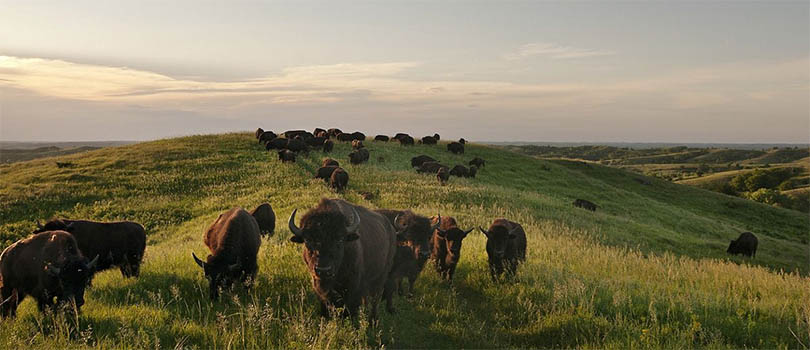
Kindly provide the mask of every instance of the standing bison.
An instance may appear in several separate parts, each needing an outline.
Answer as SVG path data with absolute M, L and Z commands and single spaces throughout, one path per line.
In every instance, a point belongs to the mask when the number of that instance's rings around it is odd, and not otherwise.
M 277 138 L 277 135 L 271 131 L 263 131 L 258 137 L 258 142 L 267 144 L 266 143 L 275 138 Z
M 289 140 L 288 140 L 284 138 L 280 138 L 276 137 L 266 142 L 265 146 L 268 151 L 272 149 L 286 149 Z
M 293 164 L 296 160 L 296 153 L 286 149 L 283 149 L 278 151 L 278 155 L 279 159 L 282 163 L 292 162 Z
M 449 170 L 448 168 L 440 163 L 433 161 L 428 161 L 422 163 L 417 170 L 417 173 L 421 173 L 434 174 L 438 172 L 441 169 Z
M 437 144 L 437 139 L 432 136 L 426 136 L 421 139 L 421 143 L 427 145 L 433 145 Z
M 330 317 L 329 308 L 344 307 L 344 313 L 354 318 L 363 300 L 370 311 L 370 319 L 376 319 L 379 300 L 387 283 L 395 255 L 396 245 L 396 234 L 390 222 L 383 216 L 367 209 L 342 200 L 322 199 L 318 206 L 308 211 L 300 220 L 300 227 L 295 224 L 296 209 L 291 215 L 289 221 L 289 228 L 293 235 L 290 240 L 296 243 L 304 243 L 302 256 L 312 278 L 312 286 L 320 301 L 322 317 Z
M 265 131 L 261 128 L 258 128 L 255 133 L 255 138 L 258 139 L 259 139 L 260 135 Z
M 453 176 L 462 177 L 470 177 L 470 170 L 466 167 L 462 165 L 456 165 L 449 171 L 449 175 Z
M 488 230 L 479 227 L 479 229 L 487 238 L 486 250 L 488 255 L 488 260 L 490 272 L 492 279 L 497 280 L 505 271 L 508 276 L 512 276 L 516 271 L 519 263 L 525 261 L 526 255 L 526 236 L 525 232 L 520 224 L 501 218 L 493 221 Z
M 456 220 L 452 217 L 434 217 L 430 219 L 434 225 L 438 223 L 439 227 L 434 230 L 432 238 L 432 248 L 431 257 L 434 261 L 436 270 L 442 278 L 451 282 L 460 257 L 462 245 L 462 241 L 473 229 L 465 231 L 461 230 L 457 225 Z
M 471 166 L 474 166 L 478 168 L 482 168 L 485 164 L 485 160 L 481 158 L 477 157 L 476 157 L 467 163 Z
M 450 176 L 449 172 L 446 167 L 441 167 L 437 172 L 437 179 L 442 186 L 446 184 L 449 180 L 449 176 Z
M 411 158 L 411 166 L 417 168 L 421 167 L 422 164 L 426 162 L 436 162 L 436 159 L 426 155 L 421 155 Z
M 98 256 L 89 262 L 80 251 L 73 235 L 64 231 L 46 231 L 22 239 L 8 247 L 0 255 L 0 298 L 0 314 L 3 318 L 16 316 L 17 307 L 28 294 L 34 297 L 40 310 L 43 311 L 65 303 L 74 302 L 77 312 L 84 303 L 84 290 L 94 275 Z
M 452 142 L 447 145 L 448 152 L 449 151 L 454 154 L 463 154 L 464 152 L 464 146 L 462 143 L 456 142 Z
M 329 166 L 333 166 L 340 167 L 339 162 L 331 158 L 324 158 L 322 164 L 323 167 Z
M 116 222 L 100 222 L 81 220 L 55 219 L 43 225 L 37 224 L 38 228 L 33 233 L 59 230 L 66 231 L 75 237 L 78 246 L 83 255 L 89 257 L 99 256 L 100 258 L 96 266 L 96 271 L 102 271 L 114 267 L 118 267 L 124 277 L 135 277 L 139 276 L 140 267 L 146 246 L 146 237 L 144 227 L 137 223 L 128 221 Z
M 331 177 L 333 172 L 337 169 L 338 169 L 338 166 L 334 166 L 330 165 L 331 166 L 324 166 L 317 169 L 314 178 L 321 179 L 328 182 Z
M 597 205 L 587 200 L 581 199 L 576 199 L 573 203 L 573 206 L 596 212 L 597 206 Z
M 204 236 L 204 241 L 210 252 L 205 262 L 199 259 L 196 254 L 192 253 L 194 260 L 204 271 L 205 276 L 209 282 L 209 295 L 212 300 L 218 299 L 220 288 L 227 289 L 231 287 L 236 280 L 241 281 L 248 289 L 252 284 L 258 271 L 257 258 L 258 251 L 261 244 L 260 229 L 255 219 L 246 210 L 236 207 L 220 215 L 217 219 L 209 228 Z
M 358 140 L 353 140 L 352 143 L 352 148 L 356 150 L 359 149 L 364 148 L 364 145 L 362 141 Z
M 406 135 L 399 139 L 400 144 L 403 146 L 413 146 L 415 143 L 413 137 L 409 136 Z
M 370 155 L 368 150 L 364 148 L 363 148 L 352 151 L 349 155 L 351 165 L 352 164 L 356 165 L 368 161 Z
M 388 136 L 384 135 L 376 135 L 374 139 L 374 141 L 377 141 L 388 142 L 390 138 Z
M 251 214 L 254 218 L 259 226 L 260 234 L 264 236 L 265 235 L 271 238 L 274 234 L 276 216 L 272 208 L 269 203 L 262 203 L 251 212 Z
M 749 232 L 742 232 L 736 240 L 731 240 L 728 248 L 727 253 L 734 255 L 741 254 L 752 258 L 755 257 L 756 252 L 758 245 L 758 239 L 753 233 Z
M 337 192 L 341 192 L 347 187 L 349 179 L 349 174 L 343 168 L 337 167 L 331 174 L 329 181 L 329 185 Z

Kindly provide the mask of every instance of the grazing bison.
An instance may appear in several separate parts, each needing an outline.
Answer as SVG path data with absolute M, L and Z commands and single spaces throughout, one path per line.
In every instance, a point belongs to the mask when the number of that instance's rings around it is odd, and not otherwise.
M 352 134 L 353 140 L 364 141 L 365 141 L 366 137 L 362 132 L 357 131 L 353 133 Z
M 261 128 L 258 128 L 255 133 L 255 138 L 258 139 L 259 139 L 260 135 L 265 131 Z
M 332 151 L 334 147 L 334 142 L 331 140 L 325 140 L 323 146 L 323 152 L 328 153 Z
M 352 148 L 356 150 L 357 149 L 364 148 L 363 142 L 359 140 L 353 140 L 352 143 Z
M 345 307 L 344 312 L 354 318 L 360 305 L 364 300 L 370 311 L 370 319 L 375 320 L 377 316 L 377 305 L 387 283 L 395 255 L 396 245 L 396 234 L 390 222 L 383 216 L 367 209 L 342 200 L 322 199 L 316 208 L 311 209 L 302 217 L 299 228 L 295 223 L 296 210 L 290 215 L 289 228 L 293 235 L 290 240 L 296 243 L 304 243 L 303 257 L 312 278 L 312 287 L 320 300 L 322 316 L 329 317 L 329 309 L 333 307 Z
M 442 167 L 444 168 L 439 168 L 437 172 L 437 179 L 441 185 L 446 185 L 446 184 L 449 179 L 449 173 L 446 167 Z
M 73 235 L 64 231 L 46 231 L 22 239 L 6 248 L 0 255 L 0 299 L 0 314 L 3 318 L 16 316 L 17 307 L 28 294 L 36 299 L 40 311 L 73 301 L 78 312 L 84 303 L 84 290 L 94 275 L 98 256 L 89 262 L 81 252 Z
M 455 154 L 463 154 L 464 152 L 464 144 L 457 142 L 452 142 L 447 145 L 448 152 L 449 151 Z
M 339 167 L 333 171 L 330 177 L 329 181 L 330 187 L 334 189 L 336 192 L 340 192 L 344 190 L 347 186 L 349 179 L 349 174 L 342 168 Z
M 415 142 L 413 138 L 414 137 L 406 136 L 405 136 L 400 139 L 399 140 L 401 145 L 404 146 L 413 146 Z
M 417 173 L 424 173 L 433 174 L 437 173 L 440 169 L 444 168 L 445 170 L 449 170 L 447 167 L 435 161 L 429 161 L 422 163 L 418 169 L 417 168 Z
M 305 140 L 305 143 L 310 147 L 314 148 L 318 148 L 322 147 L 324 143 L 328 138 L 324 137 L 313 137 Z
M 33 233 L 59 230 L 66 231 L 75 237 L 77 244 L 83 255 L 90 257 L 101 256 L 96 266 L 96 271 L 102 271 L 114 267 L 118 267 L 124 277 L 138 277 L 146 245 L 146 236 L 143 226 L 135 222 L 128 221 L 114 222 L 100 222 L 81 220 L 55 219 L 43 225 L 37 224 L 38 228 Z
M 336 137 L 340 134 L 343 133 L 340 129 L 336 128 L 331 128 L 327 130 L 328 135 L 331 137 Z
M 467 141 L 463 138 L 460 138 L 458 142 L 462 144 L 466 144 Z
M 336 136 L 337 140 L 343 142 L 350 142 L 354 140 L 354 138 L 353 134 L 347 133 L 341 133 Z
M 398 133 L 392 138 L 399 141 L 401 141 L 401 139 L 407 137 L 411 137 L 407 134 L 405 133 Z
M 384 135 L 376 135 L 374 139 L 374 141 L 377 141 L 388 142 L 390 138 L 388 136 Z
M 236 280 L 244 284 L 246 288 L 250 288 L 255 279 L 258 268 L 257 261 L 258 250 L 261 244 L 260 229 L 256 221 L 248 212 L 241 208 L 235 207 L 219 216 L 209 228 L 204 236 L 204 241 L 210 252 L 205 262 L 199 259 L 196 254 L 192 253 L 194 260 L 204 271 L 205 276 L 209 282 L 209 296 L 213 301 L 218 298 L 220 288 L 227 289 L 231 287 Z
M 436 270 L 444 280 L 452 281 L 453 276 L 460 257 L 462 245 L 462 241 L 473 229 L 465 231 L 461 230 L 453 217 L 446 217 L 442 218 L 434 217 L 431 220 L 432 224 L 440 224 L 438 228 L 434 230 L 432 238 L 432 248 L 431 257 L 434 261 Z
M 409 284 L 408 295 L 412 296 L 415 281 L 431 254 L 430 242 L 432 237 L 433 231 L 439 227 L 440 221 L 434 224 L 426 217 L 420 216 L 410 211 L 380 209 L 375 211 L 384 216 L 391 222 L 397 233 L 398 245 L 390 277 L 394 282 L 386 286 L 384 297 L 386 301 L 386 306 L 389 312 L 394 312 L 392 301 L 392 296 L 395 291 L 399 291 L 400 296 L 404 294 L 404 289 L 400 289 L 402 280 L 407 277 Z
M 278 151 L 279 160 L 283 163 L 292 162 L 294 163 L 296 160 L 296 153 L 286 149 L 283 149 Z
M 427 145 L 433 145 L 437 144 L 437 139 L 432 136 L 426 136 L 421 139 L 421 143 Z
M 266 150 L 277 149 L 286 149 L 288 144 L 288 140 L 284 138 L 280 138 L 275 138 L 270 140 L 265 144 Z
M 470 170 L 466 167 L 462 165 L 457 165 L 449 171 L 449 175 L 453 176 L 462 177 L 470 177 Z
M 482 168 L 485 164 L 485 160 L 481 158 L 477 157 L 476 157 L 467 163 L 471 166 L 474 166 L 480 168 Z
M 597 205 L 587 200 L 581 199 L 577 199 L 572 204 L 576 207 L 583 208 L 592 211 L 596 211 L 597 207 Z
M 328 182 L 331 177 L 333 172 L 339 167 L 337 166 L 324 166 L 317 169 L 314 178 L 321 179 Z
M 297 136 L 299 136 L 309 134 L 307 131 L 303 130 L 288 130 L 290 131 L 286 131 L 282 134 L 288 139 L 293 139 Z
M 436 162 L 436 159 L 426 155 L 421 155 L 411 158 L 411 163 L 412 167 L 418 168 L 419 167 L 426 162 Z
M 438 141 L 440 140 L 440 135 L 438 133 L 434 133 L 433 137 Z
M 324 160 L 323 158 L 322 167 L 331 166 L 340 167 L 339 162 L 331 158 L 325 158 Z
M 749 232 L 742 232 L 736 240 L 731 240 L 728 248 L 727 253 L 734 255 L 741 254 L 752 258 L 755 257 L 756 252 L 758 244 L 758 239 L 753 233 Z
M 277 135 L 271 131 L 264 131 L 263 133 L 259 135 L 258 140 L 261 143 L 265 143 L 265 144 L 271 140 L 277 137 Z
M 296 139 L 288 140 L 287 147 L 288 150 L 298 153 L 299 152 L 308 153 L 309 149 L 309 148 L 305 142 L 299 138 Z
M 526 236 L 525 232 L 520 224 L 501 218 L 492 221 L 493 222 L 487 231 L 480 227 L 478 228 L 487 238 L 486 250 L 488 255 L 488 260 L 491 277 L 495 280 L 506 271 L 507 276 L 512 276 L 516 271 L 519 263 L 525 261 L 526 255 Z
M 276 216 L 270 204 L 268 203 L 263 203 L 256 207 L 250 214 L 253 216 L 257 223 L 262 236 L 266 235 L 271 238 L 274 234 Z
M 369 160 L 369 152 L 366 148 L 362 148 L 351 152 L 349 155 L 351 165 L 352 164 L 359 164 L 365 162 Z

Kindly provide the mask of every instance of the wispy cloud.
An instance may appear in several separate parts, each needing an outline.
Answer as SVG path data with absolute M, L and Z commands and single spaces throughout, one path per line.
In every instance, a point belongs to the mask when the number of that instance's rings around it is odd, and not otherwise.
M 504 54 L 503 58 L 507 60 L 519 60 L 534 57 L 545 57 L 553 59 L 573 59 L 590 57 L 614 55 L 615 52 L 603 50 L 587 49 L 560 45 L 552 43 L 529 43 L 519 47 L 516 51 Z

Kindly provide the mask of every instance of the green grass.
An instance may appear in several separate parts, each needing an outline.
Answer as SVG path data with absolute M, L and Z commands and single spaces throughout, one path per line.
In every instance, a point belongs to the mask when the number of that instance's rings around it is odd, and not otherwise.
M 209 348 L 632 348 L 801 348 L 810 345 L 810 286 L 807 242 L 810 223 L 806 215 L 652 178 L 647 186 L 633 179 L 641 176 L 619 169 L 565 160 L 543 161 L 490 146 L 468 145 L 465 156 L 451 155 L 442 145 L 405 148 L 395 144 L 367 143 L 372 153 L 370 164 L 348 165 L 349 145 L 339 144 L 333 154 L 350 173 L 349 191 L 337 195 L 312 176 L 323 155 L 316 152 L 294 164 L 280 164 L 274 154 L 265 152 L 248 133 L 184 137 L 0 166 L 0 237 L 3 247 L 28 234 L 36 221 L 54 216 L 103 220 L 129 219 L 142 223 L 148 231 L 148 248 L 140 279 L 125 280 L 115 271 L 97 274 L 78 319 L 39 314 L 33 301 L 22 303 L 17 320 L 0 321 L 0 348 L 119 348 L 176 347 Z M 528 234 L 528 259 L 512 283 L 492 283 L 488 277 L 483 235 L 473 234 L 466 240 L 453 286 L 442 282 L 430 266 L 421 274 L 413 300 L 397 299 L 398 315 L 382 314 L 378 328 L 362 322 L 358 329 L 345 320 L 320 320 L 298 245 L 287 242 L 286 219 L 292 210 L 313 207 L 321 197 L 339 197 L 373 208 L 410 208 L 424 215 L 454 215 L 464 228 L 487 224 L 501 215 L 523 224 Z M 207 284 L 189 252 L 205 253 L 202 232 L 221 212 L 235 206 L 251 208 L 266 201 L 272 204 L 278 216 L 276 236 L 262 243 L 258 282 L 250 293 L 238 288 L 218 304 L 207 300 Z M 434 176 L 417 175 L 410 167 L 409 157 L 425 153 L 453 166 L 478 156 L 488 160 L 476 179 L 452 179 L 448 186 L 439 186 Z M 725 255 L 727 243 L 745 229 L 761 238 L 756 260 Z M 572 207 L 574 198 L 590 199 L 601 207 L 594 213 Z M 56 168 L 54 160 L 74 162 L 73 168 Z M 360 190 L 379 194 L 369 202 L 360 197 Z

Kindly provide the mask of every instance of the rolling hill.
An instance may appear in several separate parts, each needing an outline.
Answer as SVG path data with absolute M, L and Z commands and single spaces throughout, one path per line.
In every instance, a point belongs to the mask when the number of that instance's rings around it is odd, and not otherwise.
M 451 155 L 442 145 L 405 147 L 392 143 L 366 142 L 372 154 L 370 164 L 348 165 L 348 144 L 337 144 L 333 154 L 350 174 L 349 191 L 337 195 L 311 176 L 324 155 L 317 151 L 293 164 L 282 164 L 246 133 L 184 137 L 103 149 L 0 166 L 0 242 L 3 248 L 32 231 L 35 221 L 55 216 L 101 220 L 128 219 L 144 224 L 149 238 L 141 278 L 125 280 L 115 270 L 97 274 L 79 318 L 38 314 L 34 301 L 25 301 L 16 320 L 0 320 L 0 348 L 55 348 L 100 346 L 118 348 L 171 347 L 223 348 L 543 348 L 584 347 L 591 348 L 800 347 L 810 345 L 810 280 L 808 274 L 808 217 L 804 214 L 594 164 L 564 160 L 540 160 L 492 146 L 468 145 L 466 155 Z M 478 233 L 466 238 L 455 282 L 442 283 L 429 265 L 421 275 L 413 300 L 397 299 L 398 314 L 382 314 L 379 327 L 355 326 L 345 320 L 320 320 L 298 245 L 288 242 L 287 218 L 292 210 L 313 207 L 321 197 L 339 197 L 373 208 L 410 208 L 423 215 L 454 215 L 462 227 L 487 226 L 495 217 L 506 217 L 523 224 L 529 237 L 528 259 L 513 282 L 491 283 L 486 268 L 485 239 Z M 277 213 L 277 234 L 262 244 L 258 282 L 251 292 L 238 287 L 230 298 L 212 304 L 207 298 L 207 284 L 190 254 L 207 252 L 201 238 L 205 229 L 222 212 L 234 206 L 251 208 L 268 201 Z M 477 155 L 488 162 L 475 179 L 452 178 L 448 186 L 440 186 L 434 177 L 418 175 L 410 167 L 409 158 L 425 153 L 449 165 L 464 163 Z M 755 259 L 727 256 L 725 248 L 743 230 L 757 234 L 761 243 Z M 572 207 L 574 198 L 590 199 L 601 207 L 594 213 Z M 362 199 L 360 190 L 377 194 L 373 200 Z M 54 161 L 74 163 L 73 167 L 57 168 Z

